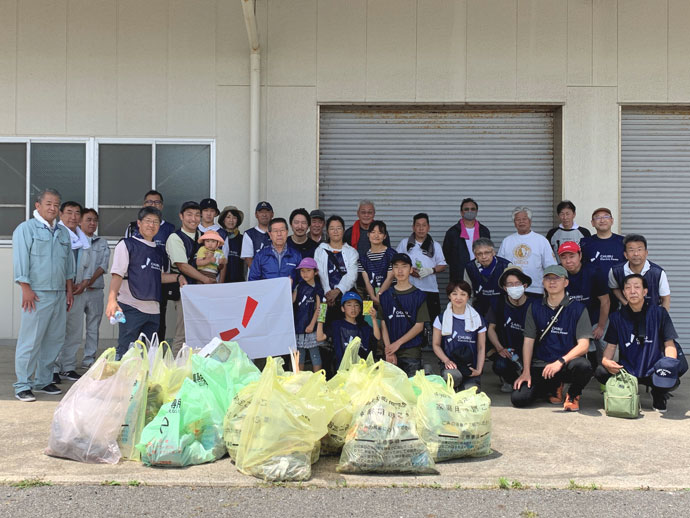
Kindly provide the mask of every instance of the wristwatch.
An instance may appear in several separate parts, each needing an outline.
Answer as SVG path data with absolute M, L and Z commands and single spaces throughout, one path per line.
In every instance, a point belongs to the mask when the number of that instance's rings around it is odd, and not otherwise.
M 566 363 L 565 359 L 562 357 L 560 357 L 556 360 L 558 361 L 563 365 L 567 364 Z

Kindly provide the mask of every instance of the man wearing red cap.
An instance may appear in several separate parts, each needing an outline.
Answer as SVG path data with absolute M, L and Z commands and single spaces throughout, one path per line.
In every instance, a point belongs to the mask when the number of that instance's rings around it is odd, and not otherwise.
M 567 241 L 558 247 L 558 254 L 562 265 L 568 273 L 568 280 L 567 293 L 571 298 L 584 304 L 587 308 L 593 328 L 592 334 L 593 338 L 590 343 L 590 349 L 588 355 L 594 368 L 599 362 L 605 345 L 601 340 L 606 330 L 610 307 L 610 301 L 607 285 L 607 277 L 598 268 L 587 263 L 583 264 L 580 246 L 572 241 Z

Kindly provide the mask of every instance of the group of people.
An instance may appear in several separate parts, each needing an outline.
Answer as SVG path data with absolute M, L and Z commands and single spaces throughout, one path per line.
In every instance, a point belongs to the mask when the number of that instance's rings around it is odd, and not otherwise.
M 664 269 L 647 260 L 647 242 L 642 235 L 614 235 L 612 211 L 602 207 L 591 214 L 595 236 L 576 224 L 574 203 L 565 200 L 556 207 L 561 224 L 544 237 L 531 229 L 532 213 L 528 207 L 517 207 L 511 212 L 516 231 L 504 239 L 497 253 L 489 229 L 477 220 L 479 204 L 469 197 L 461 201 L 459 222 L 448 229 L 441 244 L 432 238 L 428 214 L 414 214 L 410 234 L 393 249 L 385 222 L 376 219 L 375 203 L 364 199 L 357 207 L 357 219 L 349 228 L 338 214 L 327 218 L 322 210 L 293 209 L 288 219 L 275 216 L 270 202 L 262 201 L 255 207 L 256 226 L 240 233 L 245 214 L 235 206 L 219 207 L 214 199 L 184 202 L 179 210 L 180 228 L 162 219 L 163 195 L 153 190 L 145 194 L 142 208 L 114 249 L 105 316 L 120 321 L 117 353 L 120 357 L 140 334 L 166 336 L 165 310 L 173 302 L 177 315 L 172 349 L 179 349 L 185 340 L 180 288 L 188 284 L 237 282 L 286 277 L 292 280 L 295 331 L 301 366 L 330 370 L 339 362 L 349 341 L 360 336 L 362 357 L 370 352 L 401 367 L 410 377 L 422 368 L 422 350 L 429 346 L 438 358 L 443 377 L 450 375 L 457 390 L 480 385 L 487 357 L 514 405 L 521 408 L 542 397 L 571 411 L 578 410 L 581 391 L 594 375 L 602 383 L 623 368 L 651 388 L 654 409 L 665 411 L 669 391 L 676 387 L 687 366 L 669 315 L 670 290 Z M 98 342 L 98 327 L 104 311 L 103 276 L 109 265 L 108 243 L 97 235 L 98 213 L 70 201 L 62 203 L 58 192 L 47 188 L 36 198 L 34 217 L 18 226 L 13 235 L 15 279 L 22 287 L 22 321 L 17 345 L 15 394 L 22 401 L 35 401 L 34 391 L 59 395 L 61 378 L 78 379 L 77 356 L 86 314 L 87 337 L 81 367 L 88 367 L 94 360 Z M 445 289 L 449 303 L 441 305 L 437 275 L 448 267 L 450 280 Z

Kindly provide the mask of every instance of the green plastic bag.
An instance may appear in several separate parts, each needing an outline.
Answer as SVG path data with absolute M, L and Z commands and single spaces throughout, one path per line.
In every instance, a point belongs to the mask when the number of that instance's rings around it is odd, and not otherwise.
M 409 380 L 403 371 L 389 363 L 380 361 L 370 369 L 373 378 L 363 391 L 354 398 L 354 413 L 351 425 L 346 436 L 337 470 L 346 473 L 364 473 L 368 472 L 389 473 L 438 473 L 428 449 L 417 433 L 415 418 L 415 409 L 416 397 Z
M 213 419 L 214 407 L 208 400 L 208 391 L 193 382 L 189 378 L 185 378 L 176 398 L 162 406 L 158 414 L 143 430 L 140 441 L 136 447 L 141 453 L 141 460 L 145 465 L 179 467 L 205 463 L 213 461 L 224 455 L 225 451 L 221 428 Z
M 490 442 L 491 432 L 490 409 L 490 399 L 484 393 L 477 393 L 476 386 L 458 393 L 454 392 L 452 379 L 449 375 L 447 384 L 439 384 L 436 376 L 426 376 L 420 371 L 414 377 L 414 383 L 421 391 L 417 403 L 417 428 L 435 461 L 443 461 L 456 458 L 485 456 L 491 453 Z
M 138 340 L 125 354 L 120 361 L 120 365 L 132 358 L 139 358 L 140 364 L 137 375 L 132 385 L 128 408 L 118 438 L 118 444 L 123 458 L 130 460 L 140 460 L 140 452 L 135 447 L 140 438 L 143 429 L 145 425 L 145 413 L 147 398 L 148 375 L 149 363 L 146 346 Z
M 147 398 L 145 414 L 145 423 L 148 424 L 158 413 L 162 405 L 172 401 L 180 389 L 185 379 L 191 378 L 192 374 L 192 349 L 186 346 L 179 351 L 177 357 L 173 357 L 172 351 L 168 343 L 164 341 L 153 351 L 153 356 L 149 355 L 150 366 Z
M 239 471 L 269 481 L 306 480 L 311 477 L 311 462 L 319 457 L 316 452 L 320 439 L 327 433 L 327 425 L 333 414 L 332 406 L 329 399 L 319 396 L 325 392 L 325 377 L 323 372 L 313 373 L 308 377 L 300 376 L 301 387 L 296 394 L 291 393 L 282 384 L 279 376 L 278 367 L 274 359 L 269 356 L 243 423 L 236 458 L 236 465 Z
M 610 377 L 607 381 L 604 395 L 605 411 L 607 416 L 632 419 L 639 417 L 640 411 L 640 405 L 638 389 L 638 379 L 634 376 L 628 373 L 625 369 L 621 369 L 616 375 Z

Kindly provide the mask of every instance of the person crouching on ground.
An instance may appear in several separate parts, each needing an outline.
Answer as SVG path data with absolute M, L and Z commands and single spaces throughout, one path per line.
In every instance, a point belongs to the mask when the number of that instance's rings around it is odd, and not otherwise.
M 486 326 L 483 318 L 468 302 L 472 294 L 471 286 L 464 280 L 451 280 L 447 286 L 446 292 L 450 301 L 446 309 L 433 323 L 433 348 L 434 352 L 441 362 L 441 375 L 445 380 L 448 375 L 452 376 L 456 392 L 474 386 L 481 390 L 481 376 L 485 358 Z
M 187 283 L 183 274 L 164 273 L 168 261 L 164 252 L 153 240 L 159 229 L 162 218 L 161 211 L 152 207 L 145 207 L 139 210 L 137 221 L 140 237 L 130 237 L 122 239 L 114 249 L 111 271 L 112 276 L 105 315 L 111 319 L 119 310 L 124 314 L 126 321 L 119 324 L 119 332 L 116 358 L 120 359 L 142 332 L 150 340 L 158 328 L 160 315 L 161 283 L 170 283 L 179 282 L 181 287 Z
M 198 243 L 202 245 L 197 252 L 196 257 L 196 264 L 197 268 L 202 274 L 211 279 L 216 280 L 227 262 L 227 260 L 221 248 L 224 244 L 224 241 L 216 231 L 207 231 L 199 238 Z

